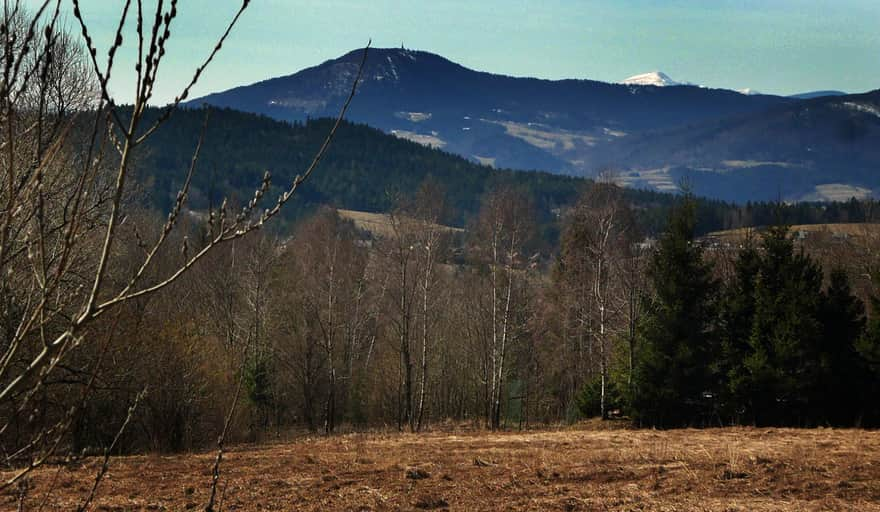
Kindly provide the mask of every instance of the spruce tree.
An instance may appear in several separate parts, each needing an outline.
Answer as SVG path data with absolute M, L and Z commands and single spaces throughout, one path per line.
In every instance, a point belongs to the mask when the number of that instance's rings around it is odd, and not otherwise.
M 834 269 L 830 275 L 830 282 L 824 296 L 821 318 L 823 325 L 823 336 L 820 356 L 821 368 L 821 375 L 814 389 L 816 400 L 820 405 L 816 410 L 823 413 L 815 419 L 819 422 L 842 426 L 851 425 L 857 422 L 865 401 L 877 398 L 865 394 L 866 369 L 860 359 L 857 346 L 865 325 L 863 302 L 853 295 L 847 274 L 841 269 Z
M 880 394 L 880 297 L 872 295 L 870 299 L 872 314 L 861 337 L 856 344 L 864 381 L 859 385 L 859 391 L 863 399 L 859 412 L 858 422 L 865 426 L 880 426 L 880 402 L 877 398 Z M 872 279 L 875 283 L 880 281 L 880 273 L 872 273 Z
M 634 377 L 633 416 L 640 424 L 664 427 L 671 427 L 697 423 L 706 411 L 706 398 L 718 392 L 714 389 L 715 379 L 710 366 L 717 353 L 712 332 L 716 301 L 716 284 L 711 275 L 711 266 L 704 260 L 702 248 L 693 241 L 696 220 L 694 199 L 687 193 L 682 202 L 671 213 L 667 230 L 649 264 L 648 275 L 653 288 L 654 298 L 641 325 L 639 357 Z
M 823 276 L 820 266 L 801 251 L 796 251 L 787 226 L 776 226 L 765 231 L 762 244 L 763 257 L 755 288 L 755 314 L 749 341 L 749 353 L 743 362 L 746 370 L 742 389 L 749 396 L 746 406 L 756 424 L 804 423 L 810 421 L 812 410 L 819 404 L 811 403 L 811 388 L 822 374 L 820 357 L 823 333 L 819 315 L 822 304 L 821 288 Z
M 755 312 L 755 287 L 762 260 L 754 239 L 751 235 L 738 253 L 734 266 L 734 275 L 723 291 L 719 316 L 719 335 L 721 342 L 721 351 L 718 363 L 718 375 L 721 380 L 721 408 L 726 418 L 736 423 L 740 422 L 745 411 L 743 404 L 748 400 L 748 375 L 743 363 L 749 351 L 749 343 Z

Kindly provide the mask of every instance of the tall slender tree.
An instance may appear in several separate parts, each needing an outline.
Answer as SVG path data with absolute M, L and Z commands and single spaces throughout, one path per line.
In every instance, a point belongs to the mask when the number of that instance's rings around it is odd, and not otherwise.
M 710 365 L 717 352 L 715 337 L 716 283 L 712 277 L 710 264 L 703 259 L 703 249 L 693 240 L 696 221 L 694 198 L 687 193 L 670 214 L 668 226 L 648 267 L 648 274 L 653 290 L 653 300 L 642 322 L 639 355 L 635 377 L 634 395 L 631 400 L 634 417 L 640 424 L 667 427 L 685 425 L 699 421 L 702 410 L 701 403 L 705 394 L 713 392 L 714 381 Z
M 531 260 L 525 253 L 534 236 L 534 225 L 531 198 L 521 190 L 502 185 L 485 196 L 473 233 L 474 237 L 472 245 L 477 261 L 485 265 L 488 275 L 488 341 L 486 345 L 485 378 L 488 388 L 486 419 L 489 428 L 498 429 L 501 424 L 501 405 L 507 376 L 510 370 L 508 358 L 511 347 L 517 340 L 521 325 L 519 320 L 524 298 L 525 271 Z
M 607 417 L 607 389 L 610 383 L 611 348 L 613 336 L 620 330 L 619 325 L 627 298 L 615 292 L 620 280 L 628 276 L 620 274 L 621 264 L 631 251 L 632 239 L 632 217 L 619 188 L 608 180 L 593 184 L 582 196 L 569 217 L 563 230 L 560 265 L 557 269 L 557 280 L 567 292 L 575 321 L 574 335 L 580 337 L 586 335 L 590 344 L 590 354 L 595 353 L 595 368 L 588 368 L 590 374 L 595 370 L 598 376 L 599 412 L 603 418 Z M 579 375 L 579 380 L 593 376 Z

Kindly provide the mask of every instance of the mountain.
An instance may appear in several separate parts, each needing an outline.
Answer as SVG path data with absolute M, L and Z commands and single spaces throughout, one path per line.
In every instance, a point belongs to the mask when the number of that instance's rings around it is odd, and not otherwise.
M 388 133 L 449 151 L 479 162 L 500 167 L 547 170 L 552 172 L 589 175 L 598 172 L 592 154 L 599 147 L 638 132 L 679 127 L 714 119 L 757 112 L 795 100 L 771 96 L 744 96 L 734 91 L 701 88 L 692 86 L 664 87 L 612 84 L 588 80 L 547 80 L 512 77 L 471 70 L 432 53 L 402 49 L 370 49 L 361 87 L 349 113 L 350 120 L 366 123 Z M 228 90 L 191 101 L 190 106 L 203 103 L 261 114 L 289 122 L 336 114 L 349 89 L 363 54 L 361 49 L 294 74 Z
M 790 98 L 686 85 L 662 86 L 606 83 L 588 80 L 546 80 L 505 76 L 472 70 L 432 53 L 402 49 L 370 49 L 360 88 L 347 117 L 355 122 L 364 123 L 395 136 L 458 155 L 476 163 L 497 167 L 588 176 L 610 169 L 619 174 L 621 183 L 660 191 L 675 192 L 682 176 L 689 176 L 698 193 L 730 201 L 767 200 L 819 200 L 871 196 L 880 192 L 877 131 L 876 94 L 842 96 L 831 90 L 809 93 Z M 349 90 L 362 56 L 361 49 L 296 73 L 205 96 L 189 102 L 190 107 L 204 103 L 260 114 L 290 122 L 336 115 Z M 658 72 L 632 77 L 633 82 L 676 83 L 665 74 Z
M 845 92 L 833 90 L 823 90 L 821 91 L 816 91 L 797 94 L 789 96 L 790 98 L 803 99 L 805 100 L 831 96 L 844 96 L 848 94 Z
M 689 82 L 679 82 L 672 79 L 666 74 L 660 71 L 655 71 L 647 73 L 632 76 L 620 82 L 622 85 L 630 85 L 649 86 L 664 87 L 683 86 L 687 85 L 692 86 L 697 85 Z M 739 93 L 748 96 L 760 95 L 764 94 L 752 88 L 744 88 L 735 90 Z M 797 98 L 801 100 L 806 98 Z
M 687 177 L 697 193 L 727 200 L 771 200 L 781 197 L 786 200 L 843 200 L 876 195 L 880 186 L 880 90 L 858 95 L 826 96 L 775 107 L 763 112 L 712 121 L 675 129 L 637 135 L 604 148 L 606 162 L 626 162 L 626 166 L 618 166 L 623 184 L 675 191 L 679 179 Z
M 647 73 L 641 74 L 630 77 L 622 81 L 621 84 L 628 85 L 638 85 L 645 86 L 649 85 L 661 87 L 687 85 L 673 80 L 666 74 L 660 71 L 655 71 Z

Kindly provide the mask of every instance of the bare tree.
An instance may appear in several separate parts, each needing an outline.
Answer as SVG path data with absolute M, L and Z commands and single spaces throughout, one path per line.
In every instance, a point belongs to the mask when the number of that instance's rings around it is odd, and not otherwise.
M 533 214 L 529 198 L 522 192 L 506 185 L 490 192 L 484 199 L 474 231 L 473 249 L 478 259 L 489 268 L 489 323 L 486 375 L 485 379 L 488 387 L 488 398 L 486 416 L 488 426 L 493 429 L 500 428 L 502 395 L 508 369 L 506 365 L 509 347 L 517 335 L 516 313 L 519 306 L 519 289 L 525 280 L 522 274 L 532 260 L 523 253 L 534 235 Z
M 359 334 L 364 287 L 363 278 L 367 261 L 364 251 L 356 245 L 352 228 L 343 222 L 335 211 L 327 209 L 313 217 L 300 228 L 295 239 L 299 251 L 293 255 L 295 263 L 300 266 L 299 274 L 303 280 L 303 297 L 310 316 L 318 327 L 319 344 L 324 354 L 324 364 L 326 371 L 327 393 L 324 410 L 324 428 L 327 433 L 333 432 L 339 412 L 340 398 L 343 394 L 339 380 L 344 376 L 347 382 L 352 372 L 356 338 Z
M 599 410 L 602 417 L 607 418 L 607 390 L 610 372 L 612 340 L 621 330 L 621 319 L 627 318 L 627 334 L 631 356 L 634 349 L 636 324 L 639 310 L 639 259 L 631 257 L 634 246 L 632 217 L 619 189 L 607 175 L 586 190 L 567 217 L 564 232 L 559 280 L 566 284 L 569 302 L 576 318 L 576 337 L 588 336 L 590 343 L 590 354 L 595 349 L 599 387 Z
M 434 336 L 432 330 L 438 315 L 435 308 L 437 276 L 436 269 L 448 230 L 440 224 L 444 213 L 444 193 L 440 185 L 429 177 L 421 186 L 415 197 L 414 214 L 416 222 L 416 241 L 419 251 L 420 291 L 422 296 L 421 321 L 422 332 L 421 339 L 421 361 L 419 391 L 416 418 L 416 431 L 422 430 L 428 384 L 429 353 Z
M 415 325 L 416 303 L 419 286 L 418 257 L 417 251 L 419 247 L 415 234 L 417 232 L 414 219 L 406 215 L 406 207 L 397 206 L 389 215 L 391 233 L 380 241 L 382 253 L 388 262 L 387 268 L 390 275 L 388 293 L 393 305 L 393 314 L 389 316 L 396 339 L 395 347 L 400 357 L 399 373 L 400 379 L 398 395 L 398 428 L 402 430 L 405 423 L 413 433 L 416 429 L 416 416 L 414 412 L 414 364 L 415 350 L 413 344 Z
M 645 271 L 647 262 L 647 249 L 632 237 L 624 249 L 626 250 L 615 266 L 615 275 L 617 276 L 619 285 L 614 288 L 617 294 L 617 301 L 622 304 L 623 316 L 625 323 L 624 333 L 627 349 L 626 353 L 627 387 L 632 385 L 634 371 L 636 360 L 636 348 L 638 336 L 638 327 L 644 308 L 644 297 L 647 292 Z
M 244 363 L 248 396 L 258 415 L 255 427 L 265 430 L 270 424 L 274 407 L 272 376 L 275 366 L 275 349 L 271 334 L 272 327 L 277 323 L 276 318 L 278 307 L 273 290 L 277 287 L 278 281 L 276 269 L 281 262 L 281 244 L 276 237 L 254 235 L 244 240 L 246 246 L 241 248 L 243 264 L 243 268 L 236 279 L 240 281 L 244 302 L 243 307 L 244 319 L 246 341 L 243 346 L 248 348 L 241 356 Z
M 611 282 L 618 262 L 625 257 L 624 253 L 631 241 L 627 235 L 631 227 L 631 219 L 619 188 L 609 180 L 604 180 L 593 185 L 579 204 L 575 222 L 583 223 L 584 247 L 588 253 L 592 269 L 592 292 L 596 307 L 596 328 L 593 333 L 599 353 L 600 391 L 600 411 L 602 418 L 607 418 L 606 396 L 609 377 L 609 355 L 612 330 L 611 323 L 617 321 L 616 317 L 620 310 L 614 296 Z
M 214 45 L 177 96 L 155 119 L 146 115 L 165 56 L 177 13 L 177 2 L 157 2 L 152 16 L 141 0 L 126 0 L 121 6 L 115 36 L 105 56 L 99 54 L 78 0 L 72 0 L 74 20 L 81 34 L 82 54 L 59 28 L 61 0 L 43 0 L 33 12 L 26 12 L 18 1 L 4 2 L 0 34 L 3 67 L 0 83 L 0 182 L 0 274 L 4 275 L 4 316 L 7 320 L 0 352 L 0 403 L 9 414 L 0 429 L 7 464 L 22 468 L 0 485 L 1 489 L 14 485 L 54 454 L 62 443 L 78 407 L 74 405 L 51 426 L 38 428 L 26 439 L 12 443 L 4 434 L 12 423 L 31 416 L 32 400 L 49 378 L 77 348 L 91 343 L 100 319 L 125 304 L 148 298 L 178 280 L 216 248 L 253 232 L 275 217 L 322 160 L 361 79 L 358 75 L 334 125 L 309 167 L 290 182 L 271 207 L 260 209 L 271 180 L 268 171 L 245 206 L 234 212 L 227 203 L 207 213 L 210 235 L 200 247 L 193 247 L 186 236 L 176 237 L 199 156 L 204 129 L 188 169 L 183 170 L 182 186 L 163 226 L 151 236 L 138 232 L 141 256 L 128 275 L 117 275 L 119 246 L 131 208 L 125 198 L 131 189 L 131 169 L 136 153 L 186 99 L 208 65 L 212 62 L 250 2 L 243 0 Z M 118 51 L 127 39 L 136 47 L 135 90 L 125 109 L 111 92 L 110 81 Z M 159 272 L 156 263 L 171 241 L 177 241 L 182 259 L 176 266 Z M 71 60 L 60 66 L 62 55 Z
M 396 206 L 389 216 L 389 232 L 379 240 L 380 251 L 387 264 L 387 293 L 393 304 L 390 322 L 396 338 L 395 347 L 400 356 L 400 371 L 401 379 L 398 422 L 401 429 L 405 422 L 413 433 L 422 429 L 430 387 L 429 370 L 433 347 L 438 336 L 432 331 L 440 315 L 435 306 L 437 294 L 437 266 L 443 254 L 446 239 L 449 229 L 440 223 L 444 214 L 444 192 L 439 183 L 428 177 L 413 197 L 398 197 Z

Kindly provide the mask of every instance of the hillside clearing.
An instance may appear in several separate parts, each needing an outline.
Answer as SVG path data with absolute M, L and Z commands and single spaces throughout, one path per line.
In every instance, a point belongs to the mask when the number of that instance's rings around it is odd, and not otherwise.
M 391 236 L 393 232 L 391 217 L 387 214 L 340 209 L 336 211 L 340 217 L 352 221 L 357 228 L 368 232 L 375 236 Z M 434 226 L 444 231 L 455 233 L 463 232 L 463 229 L 444 225 L 436 225 Z
M 821 233 L 827 233 L 831 235 L 843 235 L 849 237 L 857 237 L 876 236 L 880 231 L 880 224 L 876 223 L 826 223 L 822 224 L 802 224 L 790 226 L 790 233 L 802 233 L 806 235 Z M 742 239 L 749 235 L 757 235 L 762 229 L 749 227 L 722 231 L 709 232 L 706 237 L 716 238 L 724 240 L 737 240 Z
M 812 430 L 733 428 L 698 430 L 573 430 L 500 433 L 357 434 L 306 438 L 289 443 L 233 448 L 224 462 L 221 488 L 224 492 L 223 510 L 408 510 L 431 509 L 470 510 L 707 510 L 730 511 L 783 510 L 880 510 L 880 432 L 824 429 Z M 207 502 L 213 453 L 193 455 L 121 457 L 113 460 L 94 510 L 179 510 L 201 508 Z M 72 510 L 90 487 L 101 460 L 91 459 L 71 469 L 44 468 L 35 475 L 31 489 L 31 510 L 53 481 L 56 489 L 44 510 Z M 0 509 L 14 508 L 15 490 L 0 498 Z

